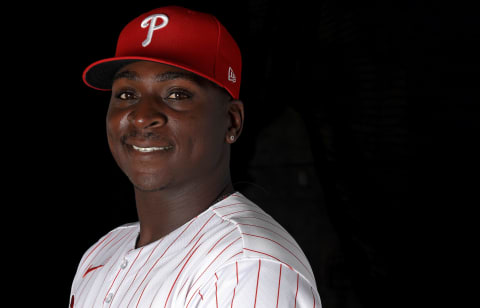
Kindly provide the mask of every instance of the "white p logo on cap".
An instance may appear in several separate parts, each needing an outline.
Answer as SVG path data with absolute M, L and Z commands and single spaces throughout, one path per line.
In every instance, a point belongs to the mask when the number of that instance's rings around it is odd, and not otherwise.
M 143 48 L 144 47 L 148 46 L 151 42 L 153 34 L 154 31 L 158 30 L 167 26 L 169 19 L 167 15 L 163 14 L 155 14 L 145 18 L 142 22 L 140 27 L 145 28 L 149 27 L 147 37 L 142 43 Z M 160 19 L 163 21 L 159 24 L 156 24 L 158 19 Z

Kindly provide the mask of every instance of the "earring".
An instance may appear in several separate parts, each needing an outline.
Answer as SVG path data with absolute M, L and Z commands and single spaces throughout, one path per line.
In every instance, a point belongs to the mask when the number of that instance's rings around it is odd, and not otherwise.
M 231 135 L 230 138 L 231 141 L 234 141 L 235 140 L 235 136 Z

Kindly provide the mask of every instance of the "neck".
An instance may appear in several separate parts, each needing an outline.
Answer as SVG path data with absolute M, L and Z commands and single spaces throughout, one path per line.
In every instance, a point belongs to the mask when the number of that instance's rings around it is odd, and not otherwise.
M 137 242 L 137 248 L 155 241 L 163 237 L 184 224 L 204 211 L 218 200 L 227 194 L 234 193 L 234 188 L 228 175 L 227 180 L 211 183 L 205 182 L 197 185 L 193 185 L 179 189 L 166 188 L 158 191 L 150 192 L 141 191 L 135 188 L 135 197 L 140 225 L 140 235 Z

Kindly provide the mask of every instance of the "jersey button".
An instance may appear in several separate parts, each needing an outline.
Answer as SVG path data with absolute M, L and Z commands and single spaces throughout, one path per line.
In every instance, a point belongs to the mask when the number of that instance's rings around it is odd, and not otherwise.
M 114 295 L 113 293 L 109 293 L 106 298 L 105 301 L 106 303 L 110 303 L 112 300 Z
M 125 269 L 126 268 L 128 264 L 128 260 L 126 259 L 127 258 L 123 259 L 123 261 L 121 265 L 120 264 L 121 269 Z

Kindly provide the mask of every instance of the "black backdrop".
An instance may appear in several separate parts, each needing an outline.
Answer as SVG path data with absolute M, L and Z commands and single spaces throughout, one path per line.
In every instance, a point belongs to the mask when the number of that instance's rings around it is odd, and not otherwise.
M 459 3 L 443 5 L 435 1 L 357 1 L 337 0 L 281 2 L 268 0 L 246 1 L 178 1 L 173 3 L 215 14 L 237 40 L 242 50 L 244 63 L 241 97 L 246 107 L 245 132 L 233 147 L 232 172 L 236 188 L 263 206 L 292 233 L 304 249 L 314 270 L 324 307 L 407 307 L 452 299 L 457 305 L 464 295 L 449 296 L 463 280 L 456 274 L 468 272 L 467 261 L 472 245 L 473 208 L 479 203 L 475 197 L 478 150 L 479 19 L 475 9 Z M 11 171 L 5 195 L 12 195 L 14 213 L 6 217 L 11 223 L 9 238 L 22 249 L 13 259 L 23 261 L 16 267 L 23 270 L 17 285 L 25 284 L 25 275 L 39 293 L 34 302 L 51 307 L 67 306 L 70 284 L 81 255 L 94 241 L 114 227 L 136 219 L 132 188 L 111 158 L 105 138 L 105 115 L 110 94 L 86 88 L 81 79 L 82 70 L 92 62 L 113 55 L 118 34 L 127 22 L 145 11 L 174 2 L 135 1 L 129 4 L 99 2 L 66 2 L 56 5 L 39 4 L 11 11 L 4 48 L 10 56 L 3 63 L 14 70 L 7 77 L 11 102 L 4 105 L 7 141 L 15 148 L 6 151 L 5 165 Z

